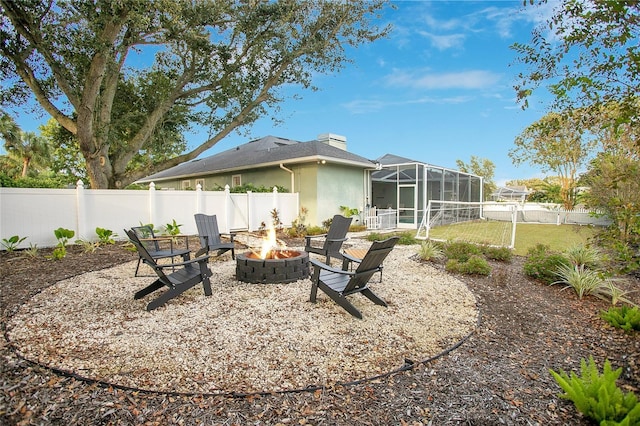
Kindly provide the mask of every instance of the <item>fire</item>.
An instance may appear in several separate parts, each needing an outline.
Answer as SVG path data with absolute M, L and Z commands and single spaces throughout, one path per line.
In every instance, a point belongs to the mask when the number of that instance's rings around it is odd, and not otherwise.
M 276 231 L 274 227 L 272 227 L 267 231 L 267 235 L 265 239 L 263 239 L 262 246 L 260 253 L 260 258 L 265 259 L 269 258 L 269 253 L 278 249 L 278 244 L 276 236 Z
M 300 252 L 288 250 L 285 243 L 277 239 L 275 228 L 271 227 L 267 232 L 267 236 L 262 239 L 262 245 L 259 253 L 257 250 L 251 249 L 251 255 L 250 257 L 258 259 L 286 259 L 298 256 Z

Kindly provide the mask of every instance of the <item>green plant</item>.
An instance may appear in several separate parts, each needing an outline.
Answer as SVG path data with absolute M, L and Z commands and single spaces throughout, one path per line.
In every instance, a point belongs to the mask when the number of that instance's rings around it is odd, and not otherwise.
M 458 261 L 463 263 L 467 261 L 471 256 L 478 256 L 482 254 L 482 251 L 480 247 L 474 244 L 468 242 L 460 241 L 450 241 L 444 244 L 444 252 L 445 256 L 449 259 L 454 259 Z
M 491 272 L 491 267 L 485 259 L 478 255 L 473 255 L 464 262 L 454 258 L 449 259 L 445 265 L 445 269 L 450 272 L 458 273 L 468 275 L 483 275 L 488 276 Z
M 114 237 L 118 235 L 112 232 L 114 231 L 108 229 L 97 227 L 96 227 L 95 231 L 98 237 L 101 244 L 115 244 L 115 242 Z
M 610 363 L 607 359 L 604 364 L 603 373 L 600 374 L 592 356 L 588 364 L 583 358 L 581 362 L 581 377 L 572 371 L 570 375 L 563 371 L 557 372 L 550 370 L 551 374 L 564 392 L 560 394 L 561 398 L 571 400 L 579 411 L 589 418 L 594 420 L 601 425 L 612 425 L 616 424 L 635 425 L 640 421 L 640 406 L 635 395 L 631 392 L 625 394 L 615 383 L 622 372 L 622 368 L 613 371 Z
M 412 245 L 417 244 L 417 241 L 415 237 L 415 233 L 413 232 L 408 231 L 395 234 L 400 237 L 397 244 L 402 245 Z
M 60 227 L 60 228 L 54 230 L 54 234 L 58 242 L 57 246 L 54 249 L 51 256 L 48 257 L 55 260 L 61 259 L 65 257 L 67 252 L 66 247 L 70 239 L 75 235 L 74 231 Z
M 2 246 L 8 251 L 6 252 L 12 252 L 16 250 L 19 244 L 27 238 L 28 237 L 23 237 L 21 238 L 17 235 L 13 235 L 15 236 L 12 236 L 7 239 L 2 239 L 1 242 Z
M 180 234 L 180 228 L 183 224 L 177 224 L 176 220 L 174 218 L 171 223 L 164 225 L 164 230 L 166 234 L 172 236 L 176 236 Z
M 637 306 L 631 307 L 623 305 L 619 307 L 613 306 L 606 311 L 601 311 L 601 318 L 603 319 L 613 326 L 624 330 L 628 332 L 634 331 L 640 331 L 640 311 Z
M 326 229 L 318 226 L 310 226 L 306 228 L 306 235 L 312 236 L 313 235 L 318 235 L 326 233 Z
M 92 253 L 96 251 L 99 247 L 100 243 L 98 242 L 93 242 L 86 240 L 79 239 L 74 242 L 78 245 L 81 246 L 84 253 Z
M 565 288 L 573 288 L 580 299 L 587 295 L 591 295 L 602 296 L 603 291 L 607 286 L 605 277 L 599 272 L 594 270 L 588 269 L 583 265 L 559 265 L 556 273 L 561 279 L 554 282 L 551 284 L 566 284 Z
M 289 228 L 288 233 L 290 237 L 301 237 L 306 235 L 307 227 L 305 224 L 306 216 L 308 212 L 308 209 L 304 207 L 301 207 L 298 216 L 292 223 L 291 228 Z
M 633 304 L 626 296 L 630 293 L 616 286 L 614 283 L 616 281 L 614 278 L 610 278 L 605 281 L 605 286 L 602 290 L 602 295 L 608 297 L 612 305 L 616 305 L 621 302 Z
M 37 244 L 30 244 L 29 248 L 25 249 L 23 252 L 23 256 L 30 258 L 36 258 L 38 254 L 39 250 L 37 246 Z
M 591 247 L 587 247 L 583 245 L 576 245 L 571 247 L 565 251 L 565 255 L 570 262 L 574 265 L 583 265 L 588 268 L 596 268 L 602 264 L 602 253 L 598 249 Z
M 484 245 L 481 248 L 482 252 L 486 258 L 499 261 L 508 262 L 512 261 L 513 255 L 513 251 L 506 247 L 500 247 Z
M 65 246 L 58 246 L 56 247 L 55 247 L 50 256 L 47 256 L 48 259 L 59 260 L 65 257 L 67 252 Z
M 347 206 L 339 206 L 340 210 L 345 217 L 350 217 L 354 216 L 359 215 L 360 211 L 356 208 L 351 208 Z
M 562 265 L 570 265 L 569 261 L 564 255 L 550 250 L 549 246 L 542 244 L 537 245 L 529 249 L 526 261 L 525 262 L 523 268 L 526 275 L 545 283 L 550 284 L 556 281 L 558 277 L 557 274 L 558 268 Z
M 441 260 L 445 257 L 444 252 L 440 245 L 431 240 L 427 240 L 420 245 L 418 251 L 419 258 L 425 261 L 436 261 Z

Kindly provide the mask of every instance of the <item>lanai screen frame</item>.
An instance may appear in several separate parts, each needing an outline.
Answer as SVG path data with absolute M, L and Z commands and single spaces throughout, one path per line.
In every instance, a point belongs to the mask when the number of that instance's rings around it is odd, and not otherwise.
M 388 205 L 377 206 L 374 197 L 374 185 L 382 183 L 395 183 L 395 200 L 392 206 L 396 210 L 398 227 L 418 227 L 430 200 L 448 201 L 483 202 L 483 177 L 448 168 L 415 161 L 406 162 L 382 165 L 379 169 L 370 171 L 370 185 L 368 198 L 366 204 L 382 208 L 388 207 Z M 399 207 L 401 203 L 401 188 L 414 188 L 413 198 L 416 202 L 412 213 Z

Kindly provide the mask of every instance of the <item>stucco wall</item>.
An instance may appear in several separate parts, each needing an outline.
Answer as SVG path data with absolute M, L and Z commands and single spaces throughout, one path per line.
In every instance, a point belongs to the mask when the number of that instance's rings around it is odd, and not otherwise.
M 299 192 L 300 207 L 308 210 L 305 223 L 309 225 L 320 226 L 322 222 L 340 213 L 340 206 L 362 209 L 364 201 L 364 169 L 328 163 L 324 164 L 310 163 L 285 166 L 294 173 L 294 187 L 292 192 Z M 250 183 L 256 186 L 281 186 L 290 190 L 291 184 L 291 173 L 278 167 L 255 169 L 221 175 L 205 177 L 204 190 L 212 190 L 222 188 L 226 185 L 232 186 L 232 175 L 240 175 L 242 185 Z M 180 189 L 182 181 L 186 179 L 157 182 L 155 187 Z M 196 181 L 200 177 L 189 178 L 191 186 L 195 189 Z

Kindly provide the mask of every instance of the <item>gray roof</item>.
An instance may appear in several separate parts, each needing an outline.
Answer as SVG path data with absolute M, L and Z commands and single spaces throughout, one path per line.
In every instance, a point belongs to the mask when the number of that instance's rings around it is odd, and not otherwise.
M 280 164 L 292 164 L 318 161 L 322 160 L 364 168 L 375 168 L 375 163 L 365 158 L 317 140 L 306 142 L 301 142 L 273 136 L 267 136 L 205 158 L 189 161 L 139 180 L 140 183 L 147 182 L 236 171 L 250 168 L 274 166 Z

